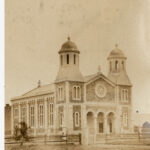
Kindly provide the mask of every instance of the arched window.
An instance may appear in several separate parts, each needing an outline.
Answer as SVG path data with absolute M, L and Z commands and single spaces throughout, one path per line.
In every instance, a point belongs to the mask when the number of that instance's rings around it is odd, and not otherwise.
M 73 98 L 76 98 L 76 87 L 73 87 Z
M 124 61 L 122 61 L 122 68 L 124 71 Z
M 63 65 L 63 56 L 61 54 L 61 65 Z
M 80 87 L 77 87 L 77 99 L 81 98 L 80 97 Z
M 44 109 L 43 111 L 44 107 L 43 104 L 40 104 L 38 108 L 39 108 L 38 113 L 39 111 L 39 125 L 41 128 L 44 124 Z
M 121 98 L 122 102 L 128 102 L 128 89 L 122 89 L 121 92 Z
M 69 54 L 67 54 L 67 64 L 69 64 Z
M 30 122 L 29 121 L 30 127 L 34 127 L 34 106 L 32 106 L 34 105 L 30 106 L 29 112 L 30 118 L 29 120 Z
M 72 91 L 73 95 L 72 93 L 73 97 L 73 100 L 80 100 L 81 98 L 81 90 L 80 86 L 74 86 Z
M 74 53 L 74 64 L 76 64 L 76 55 Z
M 112 69 L 112 64 L 110 60 L 110 72 Z
M 52 102 L 49 102 L 48 109 L 48 125 L 51 126 L 53 125 L 54 119 L 54 106 Z
M 126 127 L 128 126 L 128 114 L 127 113 L 123 113 L 123 126 Z
M 63 125 L 63 111 L 61 111 L 60 114 L 60 127 L 64 126 Z
M 60 101 L 64 99 L 64 92 L 63 87 L 59 86 L 61 87 L 58 87 L 58 100 Z
M 115 61 L 115 70 L 119 69 L 118 68 L 118 61 Z
M 79 112 L 75 112 L 74 118 L 75 126 L 75 127 L 79 127 L 80 123 L 80 117 Z

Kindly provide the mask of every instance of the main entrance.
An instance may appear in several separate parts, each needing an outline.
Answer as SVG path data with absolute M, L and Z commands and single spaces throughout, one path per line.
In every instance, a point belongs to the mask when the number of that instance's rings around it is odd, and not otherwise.
M 114 114 L 115 113 L 111 112 L 106 115 L 102 112 L 99 112 L 97 115 L 90 111 L 89 113 L 88 111 L 86 118 L 87 116 L 87 121 L 88 137 L 88 144 L 94 144 L 97 139 L 97 135 L 98 137 L 102 137 L 105 138 L 105 134 L 108 134 L 115 133 L 115 129 L 114 125 L 115 119 L 114 121 L 115 116 L 114 118 Z

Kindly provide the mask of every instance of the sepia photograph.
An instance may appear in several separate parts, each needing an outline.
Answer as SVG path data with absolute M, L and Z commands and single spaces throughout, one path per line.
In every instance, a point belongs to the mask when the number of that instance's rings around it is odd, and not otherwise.
M 59 1 L 53 0 L 5 0 L 5 10 L 4 14 L 5 22 L 5 41 L 4 56 L 5 60 L 4 89 L 4 146 L 5 150 L 150 150 L 150 27 L 150 0 L 144 0 L 63 0 Z

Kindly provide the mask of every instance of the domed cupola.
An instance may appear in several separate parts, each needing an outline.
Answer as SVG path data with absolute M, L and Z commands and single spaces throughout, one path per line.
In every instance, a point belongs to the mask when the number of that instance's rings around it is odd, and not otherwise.
M 116 43 L 115 47 L 110 53 L 107 59 L 108 59 L 109 70 L 108 73 L 108 78 L 117 84 L 122 85 L 131 85 L 131 83 L 126 72 L 126 59 L 127 59 L 123 52 L 119 49 L 117 44 Z
M 75 43 L 70 40 L 70 37 L 68 37 L 68 41 L 64 43 L 61 47 L 61 48 L 58 53 L 59 53 L 60 57 L 60 61 L 59 70 L 56 78 L 56 82 L 59 82 L 67 80 L 70 81 L 78 81 L 82 82 L 84 80 L 82 74 L 80 73 L 79 66 L 79 56 L 80 52 L 77 47 Z
M 112 50 L 109 55 L 107 59 L 108 59 L 109 65 L 109 73 L 118 73 L 122 71 L 125 71 L 125 62 L 126 58 L 122 51 L 119 49 L 117 43 L 115 46 L 115 49 Z
M 70 40 L 70 37 L 68 37 L 68 41 L 63 44 L 59 52 L 59 53 L 68 52 L 73 52 L 80 53 L 75 43 Z
M 122 51 L 119 49 L 117 44 L 116 43 L 115 47 L 116 48 L 111 51 L 109 56 L 108 59 L 121 58 L 126 59 L 126 58 Z

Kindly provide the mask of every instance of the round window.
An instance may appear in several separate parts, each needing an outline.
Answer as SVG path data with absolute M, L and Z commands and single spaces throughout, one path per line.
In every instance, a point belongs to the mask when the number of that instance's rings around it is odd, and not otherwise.
M 98 84 L 95 89 L 96 94 L 97 96 L 102 98 L 103 97 L 105 96 L 107 91 L 106 92 L 106 87 L 104 85 L 100 84 Z

